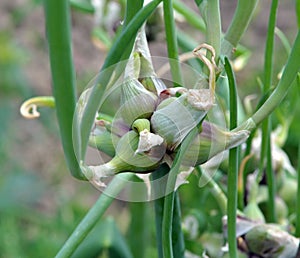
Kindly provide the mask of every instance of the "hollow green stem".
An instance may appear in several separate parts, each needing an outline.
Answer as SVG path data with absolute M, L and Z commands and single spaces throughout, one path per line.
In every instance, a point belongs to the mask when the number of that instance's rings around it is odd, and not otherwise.
M 164 202 L 164 207 L 162 229 L 162 239 L 163 257 L 166 258 L 171 258 L 175 255 L 173 255 L 172 234 L 171 235 L 172 229 L 173 214 L 174 206 L 174 198 L 175 194 L 176 193 L 172 192 L 166 196 Z
M 300 141 L 299 139 L 298 148 L 298 160 L 297 175 L 297 179 L 298 183 L 297 185 L 298 189 L 297 190 L 296 207 L 296 231 L 295 235 L 296 237 L 300 237 Z
M 127 0 L 126 10 L 125 14 L 124 23 L 124 28 L 126 28 L 126 27 L 134 17 L 137 13 L 143 6 L 144 0 Z
M 252 17 L 254 11 L 257 4 L 258 0 L 249 1 L 247 0 L 239 0 L 237 4 L 237 7 L 235 11 L 234 16 L 224 37 L 222 44 L 222 48 L 221 53 L 226 56 L 230 56 L 234 47 L 236 47 L 247 28 Z
M 266 173 L 267 177 L 269 198 L 268 199 L 268 205 L 270 217 L 268 218 L 269 222 L 275 222 L 275 185 L 274 181 L 275 181 L 274 175 L 272 169 L 272 162 L 268 159 L 272 159 L 271 148 L 271 141 L 270 137 L 271 131 L 271 119 L 269 115 L 262 124 L 262 144 L 260 160 L 260 169 L 258 179 L 259 181 L 264 171 L 265 165 L 265 161 L 267 157 Z M 263 93 L 266 94 L 270 90 L 272 81 L 273 67 L 273 55 L 274 41 L 276 18 L 278 4 L 278 0 L 273 0 L 271 5 L 270 12 L 268 28 L 265 51 L 264 76 L 264 89 Z
M 296 230 L 295 235 L 296 237 L 300 237 L 300 140 L 299 138 L 298 145 L 298 158 L 297 163 L 298 161 L 297 168 L 297 190 L 296 207 Z M 298 73 L 296 81 L 298 88 L 300 89 L 300 73 Z M 298 92 L 298 98 L 300 95 L 300 91 L 299 89 Z
M 221 40 L 221 22 L 220 13 L 219 0 L 211 0 L 209 1 L 200 1 L 200 3 L 198 7 L 204 18 L 206 25 L 206 40 L 208 44 L 212 46 L 215 50 L 216 54 L 216 59 L 217 61 L 220 54 Z
M 169 176 L 166 189 L 167 194 L 164 201 L 163 219 L 162 226 L 162 238 L 163 258 L 173 258 L 174 256 L 172 239 L 172 232 L 173 214 L 174 206 L 175 194 L 174 190 L 177 176 L 179 172 L 180 166 L 185 152 L 192 142 L 194 138 L 198 132 L 198 128 L 196 126 L 188 135 L 184 140 L 181 145 L 180 149 L 176 155 L 169 173 Z M 177 234 L 177 239 L 181 238 L 180 236 L 181 232 L 173 233 L 173 234 Z
M 163 211 L 164 207 L 164 197 L 159 198 L 155 199 L 154 203 L 155 213 L 156 234 L 156 239 L 158 255 L 158 258 L 163 258 L 162 234 Z M 167 164 L 163 164 L 151 175 L 152 177 L 152 181 L 154 181 L 168 174 L 169 170 L 170 170 Z M 157 192 L 161 190 L 160 188 L 161 187 L 156 184 L 152 184 L 153 192 Z
M 175 192 L 174 201 L 173 217 L 172 226 L 172 245 L 174 256 L 174 258 L 184 258 L 185 248 L 185 246 L 183 234 L 181 225 L 182 223 L 181 216 L 181 212 L 180 199 L 178 191 Z
M 130 173 L 125 173 L 115 176 L 121 178 L 123 180 L 117 179 L 113 179 L 111 183 L 108 186 L 105 191 L 111 193 L 107 196 L 104 191 L 102 194 L 94 205 L 88 212 L 84 218 L 82 219 L 80 223 L 73 232 L 69 238 L 65 243 L 59 252 L 57 253 L 56 258 L 64 258 L 69 257 L 72 255 L 79 245 L 93 228 L 113 201 L 115 199 L 110 196 L 116 196 L 123 188 L 125 186 L 126 182 L 131 180 L 134 174 Z
M 118 38 L 114 43 L 110 50 L 97 80 L 97 86 L 92 89 L 91 95 L 84 111 L 81 123 L 81 160 L 85 155 L 86 149 L 89 136 L 91 130 L 95 115 L 100 106 L 101 102 L 101 98 L 112 75 L 114 71 L 113 69 L 107 69 L 110 67 L 120 61 L 128 58 L 130 54 L 133 44 L 131 45 L 132 40 L 136 35 L 139 29 L 145 21 L 152 13 L 161 1 L 162 0 L 154 0 L 140 10 L 136 14 L 120 34 Z M 126 50 L 124 55 L 124 46 L 127 46 Z M 133 5 L 127 8 L 133 8 Z
M 164 205 L 162 227 L 162 242 L 163 258 L 184 257 L 184 243 L 180 223 L 180 217 L 179 202 L 177 194 L 174 190 L 177 176 L 184 153 L 187 148 L 191 143 L 198 129 L 194 128 L 189 134 L 183 142 L 170 170 L 166 190 L 166 196 L 164 200 Z M 178 52 L 177 39 L 172 4 L 172 0 L 164 0 L 163 3 L 165 27 L 169 60 L 173 59 L 178 60 Z M 182 80 L 181 71 L 179 62 L 170 62 L 171 72 L 173 81 L 177 84 L 181 84 Z M 172 236 L 175 237 L 176 241 L 171 241 L 173 240 Z
M 276 186 L 275 177 L 272 166 L 272 157 L 270 137 L 268 137 L 267 151 L 266 156 L 267 160 L 266 169 L 266 175 L 268 187 L 268 210 L 269 218 L 267 218 L 268 222 L 273 223 L 277 222 L 276 221 L 276 213 L 275 204 Z M 271 126 L 270 124 L 268 132 L 269 130 L 271 133 Z
M 228 180 L 229 184 L 228 185 L 228 203 L 227 207 L 228 225 L 228 237 L 229 251 L 230 257 L 237 257 L 237 253 L 236 232 L 236 226 L 237 204 L 237 189 L 238 167 L 238 155 L 237 148 L 234 148 L 229 150 L 229 163 Z
M 150 226 L 148 222 L 148 218 L 147 213 L 148 209 L 148 203 L 144 202 L 130 202 L 129 205 L 131 218 L 131 222 L 128 229 L 127 239 L 129 243 L 132 254 L 133 257 L 137 257 L 142 258 L 146 257 L 145 250 L 146 250 L 148 241 L 147 232 L 149 230 Z
M 265 93 L 270 89 L 272 80 L 273 68 L 273 59 L 274 39 L 275 31 L 276 19 L 278 3 L 278 0 L 273 0 L 272 3 L 270 11 L 269 21 L 268 26 L 268 30 L 265 49 L 265 53 L 264 74 L 264 93 Z
M 176 31 L 174 16 L 173 11 L 172 0 L 163 0 L 164 19 L 165 27 L 166 38 L 168 54 L 168 58 L 171 59 L 170 65 L 171 73 L 173 81 L 176 84 L 182 84 L 182 77 L 181 73 L 180 64 L 181 63 L 172 61 L 172 59 L 178 60 L 178 49 Z
M 238 148 L 233 148 L 229 150 L 228 189 L 228 206 L 227 210 L 228 220 L 228 237 L 229 253 L 230 257 L 235 258 L 237 257 L 236 225 L 237 205 L 238 166 Z M 237 92 L 235 78 L 231 66 L 227 57 L 225 57 L 225 68 L 228 78 L 229 87 L 230 103 L 230 129 L 236 128 L 237 124 Z
M 243 128 L 247 128 L 250 130 L 252 130 L 259 124 L 268 116 L 271 114 L 280 103 L 286 95 L 288 90 L 292 84 L 296 77 L 300 69 L 299 57 L 300 55 L 300 30 L 298 33 L 294 43 L 286 65 L 281 78 L 277 86 L 274 91 L 270 96 L 258 110 L 254 113 L 252 117 L 247 120 L 234 130 L 239 130 Z
M 172 222 L 172 245 L 173 249 L 174 257 L 183 257 L 184 251 L 184 242 L 183 235 L 181 231 L 181 217 L 179 196 L 177 192 L 174 197 L 173 221 Z M 156 238 L 158 253 L 158 258 L 163 258 L 163 250 L 162 233 L 162 229 L 164 214 L 164 197 L 154 200 L 155 206 L 156 231 Z M 152 177 L 153 181 L 162 177 L 166 176 L 169 172 L 169 168 L 166 164 L 162 164 L 153 174 L 152 172 Z M 154 192 L 160 192 L 163 185 L 153 184 L 152 186 Z
M 79 164 L 74 152 L 72 129 L 73 118 L 76 102 L 76 96 L 75 73 L 73 63 L 71 42 L 69 1 L 65 0 L 44 0 L 47 36 L 51 69 L 53 84 L 53 95 L 55 100 L 57 115 L 60 131 L 61 139 L 68 166 L 73 176 L 79 179 L 85 179 L 84 175 L 81 172 Z
M 162 227 L 162 241 L 163 257 L 166 258 L 173 258 L 174 256 L 172 238 L 172 232 L 173 216 L 174 206 L 175 192 L 171 192 L 165 197 L 164 202 L 163 218 Z M 175 182 L 174 185 L 175 187 Z
M 295 10 L 296 8 L 296 12 L 297 22 L 298 28 L 300 28 L 300 0 L 296 0 L 295 3 L 296 7 Z

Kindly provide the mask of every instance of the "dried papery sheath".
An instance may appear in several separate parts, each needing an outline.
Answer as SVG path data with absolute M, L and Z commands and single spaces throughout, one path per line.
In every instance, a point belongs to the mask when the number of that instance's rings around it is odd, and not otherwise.
M 158 135 L 151 133 L 149 130 L 145 129 L 139 133 L 139 142 L 137 150 L 134 152 L 137 154 L 150 151 L 153 147 L 163 144 L 164 140 L 163 138 Z
M 134 77 L 135 78 L 145 78 L 153 76 L 156 76 L 152 63 L 151 56 L 149 49 L 145 31 L 145 24 L 144 24 L 139 31 L 136 38 L 132 53 L 129 59 L 129 62 L 126 67 L 125 74 L 125 79 L 128 75 L 131 79 L 133 75 Z
M 81 164 L 81 170 L 84 174 L 87 179 L 95 184 L 99 187 L 106 187 L 106 185 L 104 181 L 107 177 L 115 175 L 114 171 L 115 169 L 112 164 L 106 163 L 105 164 L 97 166 L 83 166 L 85 165 Z
M 215 55 L 216 57 L 215 51 L 213 47 L 205 43 L 198 46 L 198 47 L 193 50 L 194 55 L 198 57 L 207 67 L 209 70 L 209 86 L 211 93 L 211 97 L 213 97 L 212 101 L 214 101 L 215 84 L 216 72 L 217 67 L 215 63 Z M 211 53 L 211 60 L 210 60 L 206 57 L 205 53 L 204 53 L 200 51 L 204 49 L 205 49 Z
M 146 37 L 145 29 L 145 25 L 143 25 L 139 31 L 135 40 L 135 41 L 132 52 L 129 58 L 127 65 L 126 65 L 124 77 L 125 79 L 130 78 L 135 78 L 135 79 L 147 77 L 155 76 L 155 73 L 153 67 L 150 53 Z
M 133 50 L 125 70 L 125 79 L 128 78 L 132 79 L 134 78 L 139 80 L 145 88 L 153 93 L 158 96 L 166 87 L 164 83 L 157 76 L 154 70 L 149 49 L 146 37 L 145 28 L 145 24 L 138 33 Z
M 190 89 L 187 94 L 187 100 L 192 106 L 198 110 L 203 110 L 205 111 L 210 109 L 213 105 L 214 93 L 207 89 Z
M 132 124 L 132 129 L 136 131 L 139 135 L 139 141 L 137 150 L 134 152 L 137 154 L 150 151 L 153 147 L 160 145 L 164 142 L 164 139 L 158 135 L 156 135 L 150 132 L 150 121 L 146 119 L 138 119 Z

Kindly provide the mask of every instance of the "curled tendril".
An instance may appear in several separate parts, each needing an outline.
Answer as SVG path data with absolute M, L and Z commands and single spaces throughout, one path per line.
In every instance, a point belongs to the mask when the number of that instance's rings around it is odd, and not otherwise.
M 20 108 L 20 112 L 22 116 L 28 119 L 34 119 L 39 117 L 41 115 L 40 114 L 37 110 L 38 107 L 49 107 L 54 108 L 55 106 L 55 102 L 54 97 L 50 96 L 37 96 L 39 97 L 34 97 L 29 99 L 24 102 L 23 103 Z
M 208 68 L 210 73 L 209 76 L 209 87 L 211 91 L 211 98 L 214 98 L 215 87 L 216 73 L 215 71 L 217 67 L 215 61 L 215 56 L 216 56 L 214 48 L 212 46 L 205 43 L 204 43 L 200 45 L 193 50 L 193 54 L 199 58 L 207 67 Z M 211 52 L 211 60 L 210 60 L 206 57 L 206 53 L 204 53 L 200 50 L 205 49 L 210 52 Z

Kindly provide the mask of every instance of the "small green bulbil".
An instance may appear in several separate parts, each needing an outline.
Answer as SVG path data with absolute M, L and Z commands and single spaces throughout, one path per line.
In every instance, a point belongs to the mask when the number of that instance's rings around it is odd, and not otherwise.
M 250 252 L 254 254 L 259 255 L 262 257 L 283 258 L 292 258 L 296 257 L 296 255 L 299 243 L 299 240 L 291 235 L 275 226 L 271 225 L 264 224 L 260 224 L 251 229 L 245 236 L 245 240 Z

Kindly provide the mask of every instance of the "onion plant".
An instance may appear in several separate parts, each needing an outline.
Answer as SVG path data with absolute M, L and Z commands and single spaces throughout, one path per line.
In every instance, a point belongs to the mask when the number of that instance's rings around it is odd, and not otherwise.
M 70 13 L 71 6 L 88 14 L 97 12 L 94 1 L 44 0 L 46 26 L 53 85 L 53 96 L 32 98 L 22 104 L 21 113 L 28 118 L 36 117 L 38 106 L 55 107 L 65 156 L 71 175 L 80 180 L 89 180 L 102 194 L 57 253 L 57 257 L 70 257 L 80 249 L 94 227 L 114 200 L 119 198 L 134 202 L 144 202 L 134 210 L 134 214 L 145 214 L 145 207 L 154 200 L 157 246 L 157 254 L 159 258 L 190 257 L 239 257 L 242 253 L 262 257 L 295 257 L 298 249 L 300 228 L 299 189 L 297 199 L 297 209 L 291 211 L 285 225 L 280 225 L 276 199 L 285 200 L 280 194 L 283 183 L 276 181 L 287 178 L 296 181 L 296 171 L 288 173 L 283 164 L 278 168 L 274 152 L 283 150 L 273 141 L 272 114 L 290 91 L 299 90 L 299 78 L 300 34 L 298 30 L 277 84 L 272 84 L 274 69 L 274 40 L 278 0 L 272 0 L 265 51 L 262 98 L 252 113 L 247 112 L 247 104 L 244 108 L 238 93 L 239 86 L 236 81 L 237 62 L 247 63 L 249 51 L 239 43 L 253 18 L 258 1 L 239 0 L 229 28 L 222 32 L 220 1 L 195 0 L 195 6 L 193 10 L 181 0 L 152 0 L 147 4 L 142 0 L 119 1 L 124 8 L 124 19 L 114 38 L 108 40 L 110 46 L 105 60 L 94 82 L 77 99 L 75 74 L 72 53 Z M 223 247 L 214 252 L 210 250 L 206 240 L 196 232 L 197 237 L 192 237 L 193 228 L 182 218 L 180 204 L 180 188 L 188 181 L 198 181 L 200 176 L 199 185 L 206 186 L 214 198 L 222 216 L 223 230 Z M 168 61 L 170 76 L 161 75 L 162 71 L 155 70 L 153 64 L 158 58 L 152 57 L 148 45 L 145 29 L 156 14 L 163 20 L 167 55 L 162 61 Z M 135 249 L 144 248 L 144 240 L 130 251 L 117 233 L 114 239 L 119 239 L 107 255 L 111 257 L 141 257 L 146 254 Z M 85 158 L 88 145 L 111 157 L 108 161 L 93 165 L 87 164 Z M 187 27 L 193 28 L 206 39 L 199 43 L 179 30 L 176 19 L 178 13 L 185 19 Z M 205 211 L 204 206 L 188 218 L 196 224 L 207 223 L 201 214 Z M 130 225 L 140 232 L 146 222 L 140 218 L 138 226 Z M 105 105 L 117 106 L 117 111 L 105 113 Z M 282 32 L 279 37 L 288 49 L 288 41 Z M 299 18 L 300 3 L 296 0 L 296 11 Z M 97 256 L 103 251 L 104 246 L 97 246 Z M 124 198 L 124 188 L 132 193 Z M 196 242 L 202 246 L 200 250 L 194 248 Z M 100 41 L 104 36 L 98 30 Z M 207 230 L 209 238 L 215 238 Z M 277 223 L 278 227 L 267 223 Z

